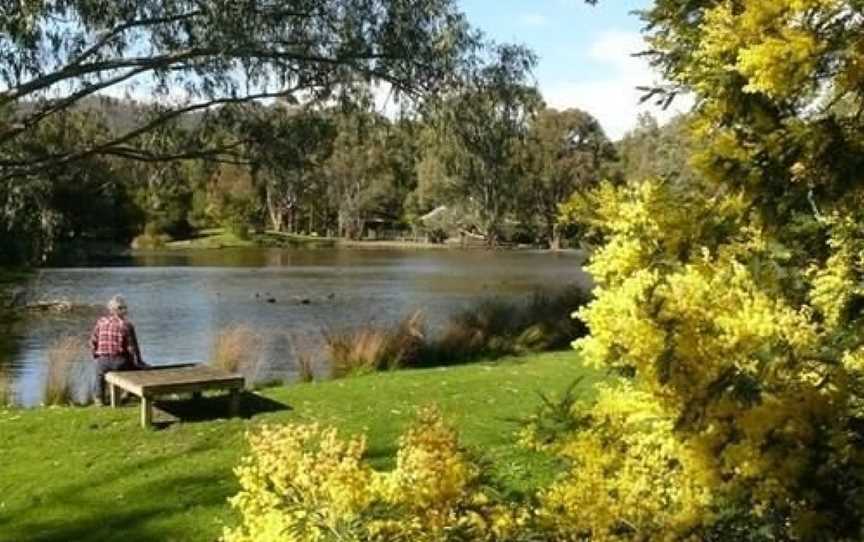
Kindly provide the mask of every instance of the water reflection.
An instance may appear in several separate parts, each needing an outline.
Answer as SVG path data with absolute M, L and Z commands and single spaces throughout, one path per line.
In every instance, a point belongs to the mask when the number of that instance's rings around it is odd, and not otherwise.
M 587 286 L 589 280 L 581 269 L 582 257 L 577 253 L 468 251 L 360 250 L 313 250 L 239 249 L 233 250 L 155 253 L 107 262 L 103 267 L 42 269 L 27 286 L 30 299 L 66 299 L 78 305 L 98 307 L 117 292 L 127 297 L 146 361 L 157 364 L 208 360 L 217 331 L 232 324 L 245 324 L 271 339 L 263 350 L 268 353 L 270 376 L 287 376 L 293 371 L 291 337 L 317 337 L 322 328 L 395 321 L 420 308 L 432 330 L 448 315 L 485 297 L 525 297 L 538 288 L 553 288 L 575 283 Z M 30 317 L 0 330 L 6 343 L 1 349 L 22 401 L 30 405 L 39 401 L 46 349 L 59 338 L 69 335 L 86 338 L 100 310 L 93 309 L 64 314 L 49 314 Z

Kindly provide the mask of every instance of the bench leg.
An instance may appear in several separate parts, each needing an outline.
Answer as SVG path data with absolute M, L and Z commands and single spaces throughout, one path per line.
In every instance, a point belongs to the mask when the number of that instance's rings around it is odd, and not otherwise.
M 112 384 L 109 384 L 110 407 L 117 408 L 118 404 L 118 392 L 117 387 Z
M 143 397 L 141 399 L 141 426 L 144 428 L 148 428 L 152 424 L 153 412 L 153 398 Z
M 236 417 L 239 415 L 240 399 L 240 390 L 235 388 L 230 390 L 229 405 L 229 413 L 230 417 Z
M 192 399 L 196 401 L 200 400 L 202 397 L 202 392 L 198 391 L 192 393 Z

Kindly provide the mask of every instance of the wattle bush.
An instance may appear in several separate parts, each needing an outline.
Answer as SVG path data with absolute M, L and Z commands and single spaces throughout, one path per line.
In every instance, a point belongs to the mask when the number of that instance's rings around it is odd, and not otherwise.
M 224 542 L 284 542 L 355 541 L 406 542 L 514 540 L 520 524 L 524 524 L 527 512 L 495 503 L 480 484 L 479 469 L 460 448 L 456 433 L 446 424 L 436 409 L 428 408 L 421 411 L 415 423 L 400 440 L 396 468 L 388 472 L 376 472 L 364 461 L 365 441 L 362 437 L 341 439 L 335 429 L 311 425 L 266 426 L 248 436 L 252 451 L 236 469 L 242 490 L 230 501 L 242 518 L 239 526 L 225 530 Z

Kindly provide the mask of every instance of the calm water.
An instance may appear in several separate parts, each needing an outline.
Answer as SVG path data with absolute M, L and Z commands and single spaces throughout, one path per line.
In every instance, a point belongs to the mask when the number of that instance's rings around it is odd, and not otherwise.
M 127 298 L 146 362 L 157 364 L 207 360 L 218 330 L 233 324 L 249 324 L 267 338 L 264 345 L 266 376 L 289 377 L 293 371 L 292 343 L 320 341 L 321 329 L 336 329 L 371 323 L 396 321 L 416 310 L 422 310 L 432 331 L 449 314 L 485 298 L 525 298 L 538 289 L 553 289 L 575 283 L 587 286 L 589 280 L 581 268 L 582 257 L 577 253 L 551 253 L 524 251 L 376 250 L 338 249 L 300 250 L 238 249 L 138 256 L 103 267 L 42 269 L 26 286 L 30 301 L 64 299 L 85 307 L 72 313 L 31 316 L 11 328 L 0 328 L 0 332 L 12 337 L 10 351 L 0 352 L 0 362 L 9 368 L 21 403 L 39 403 L 47 348 L 54 340 L 70 334 L 85 339 L 106 300 L 118 292 Z

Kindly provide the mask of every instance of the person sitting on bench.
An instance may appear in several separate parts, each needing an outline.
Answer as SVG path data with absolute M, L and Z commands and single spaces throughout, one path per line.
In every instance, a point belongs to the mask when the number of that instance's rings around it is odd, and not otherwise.
M 114 295 L 107 304 L 108 314 L 98 319 L 91 334 L 90 342 L 92 354 L 96 365 L 96 376 L 94 388 L 94 400 L 99 404 L 105 405 L 105 375 L 112 371 L 135 370 L 148 367 L 141 355 L 134 326 L 128 319 L 128 308 L 125 300 L 122 296 Z

